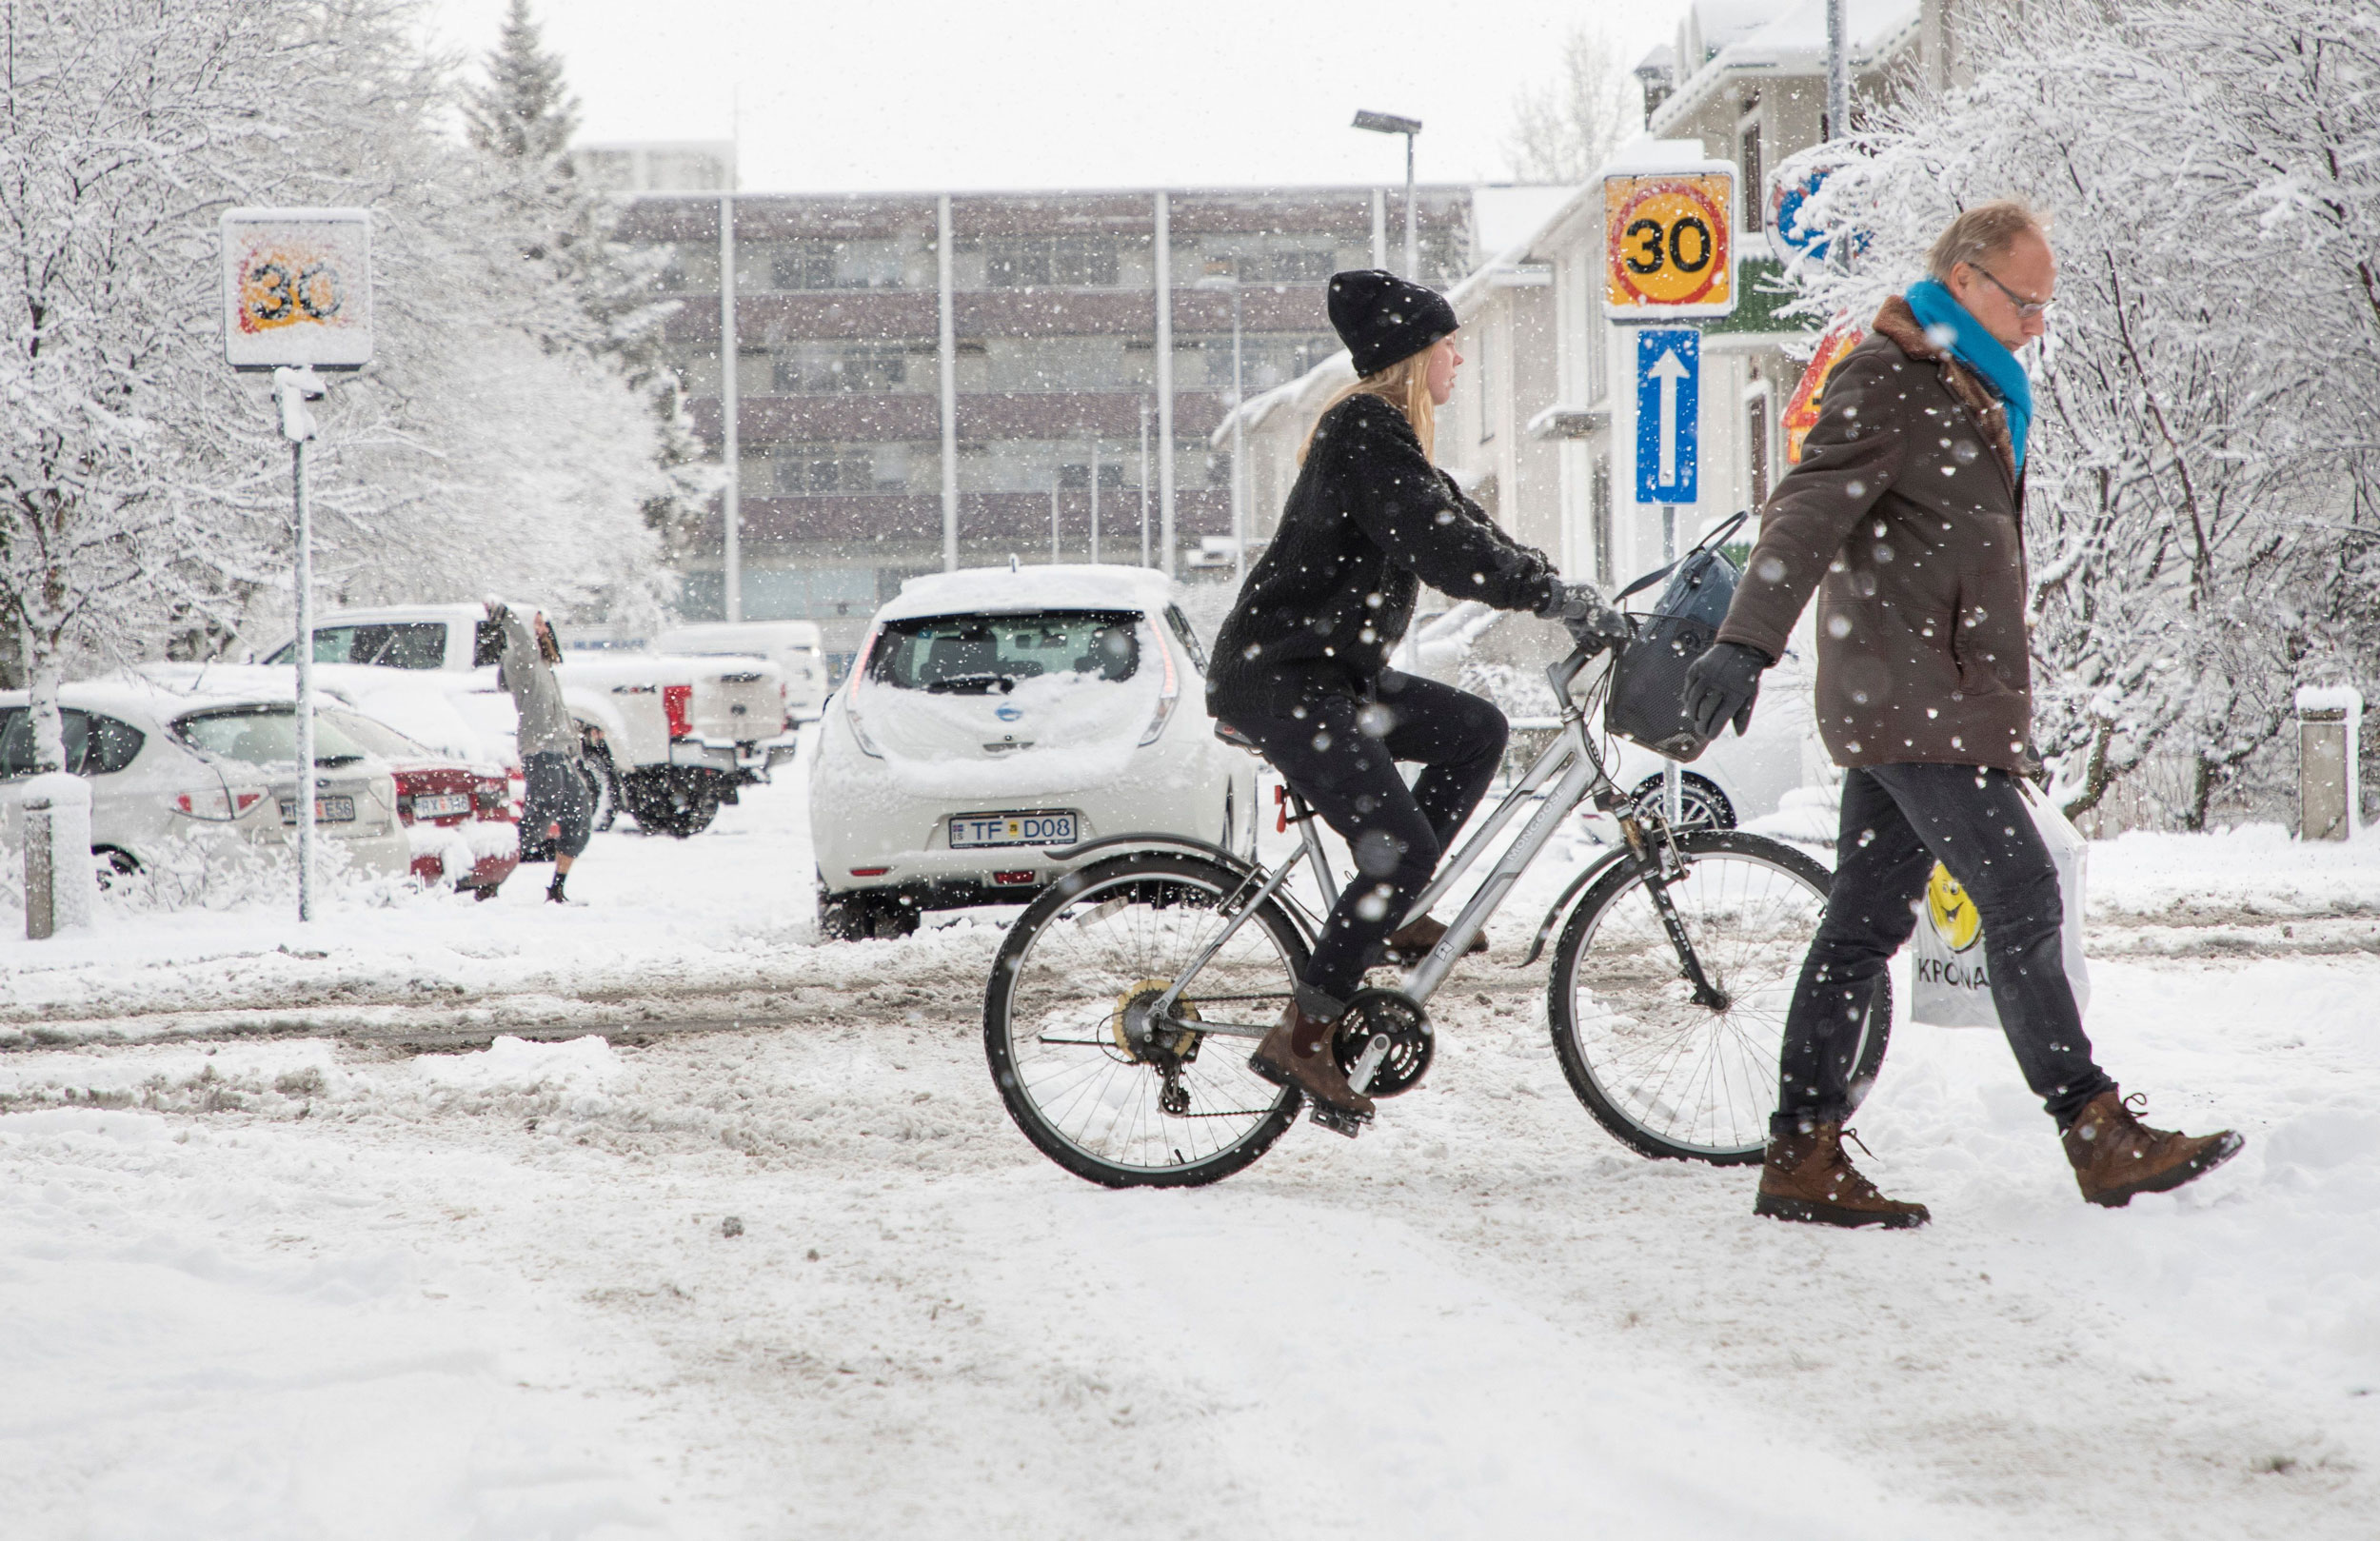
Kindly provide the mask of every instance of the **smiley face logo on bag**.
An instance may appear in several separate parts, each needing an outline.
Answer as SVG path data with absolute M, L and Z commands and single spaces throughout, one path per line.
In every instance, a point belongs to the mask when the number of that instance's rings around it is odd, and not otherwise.
M 1981 935 L 1980 919 L 1972 899 L 1944 865 L 1937 862 L 1934 868 L 1926 888 L 1927 911 L 1936 933 L 1954 952 L 1963 952 L 1973 946 Z

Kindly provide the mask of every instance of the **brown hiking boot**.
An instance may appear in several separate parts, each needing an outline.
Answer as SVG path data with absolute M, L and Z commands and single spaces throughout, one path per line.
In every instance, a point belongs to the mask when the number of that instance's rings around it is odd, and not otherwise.
M 1835 1121 L 1816 1124 L 1807 1132 L 1770 1136 L 1755 1205 L 1755 1215 L 1785 1220 L 1846 1227 L 1912 1228 L 1929 1223 L 1930 1212 L 1923 1204 L 1888 1199 L 1851 1164 L 1840 1141 L 1847 1136 L 1856 1141 L 1856 1136 Z
M 2112 1088 L 2090 1101 L 2060 1136 L 2082 1195 L 2088 1201 L 2107 1207 L 2124 1207 L 2135 1194 L 2170 1190 L 2190 1182 L 2226 1161 L 2242 1148 L 2244 1139 L 2231 1130 L 2197 1137 L 2141 1125 L 2129 1103 L 2146 1104 L 2145 1095 L 2123 1096 Z
M 1376 1102 L 1353 1090 L 1328 1046 L 1334 1023 L 1307 1015 L 1293 1001 L 1247 1061 L 1252 1072 L 1273 1084 L 1301 1092 L 1309 1101 L 1313 1122 L 1353 1138 L 1374 1116 Z
M 1380 943 L 1383 962 L 1401 967 L 1418 964 L 1444 937 L 1448 927 L 1426 915 L 1392 933 Z M 1465 951 L 1465 956 L 1483 954 L 1489 950 L 1487 940 L 1483 934 L 1475 937 Z

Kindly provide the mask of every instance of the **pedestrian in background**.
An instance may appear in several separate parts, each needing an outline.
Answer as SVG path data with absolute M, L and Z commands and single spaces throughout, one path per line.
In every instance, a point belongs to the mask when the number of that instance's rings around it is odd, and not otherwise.
M 565 903 L 565 879 L 591 836 L 592 799 L 581 768 L 582 745 L 578 727 L 569 716 L 553 671 L 562 659 L 559 645 L 547 618 L 537 612 L 526 624 L 504 602 L 490 597 L 486 603 L 487 615 L 503 632 L 498 682 L 513 697 L 519 721 L 517 742 L 525 772 L 524 830 L 536 830 L 550 846 L 556 871 L 545 896 L 550 902 Z
M 1844 773 L 1836 865 L 1826 910 L 1789 1009 L 1780 1061 L 1780 1091 L 1755 1209 L 1766 1216 L 1843 1226 L 1918 1226 L 1930 1217 L 1924 1205 L 1887 1199 L 1850 1164 L 1840 1143 L 1852 1098 L 1848 1082 L 1876 978 L 1917 924 L 1914 908 L 1938 859 L 1973 899 L 1984 928 L 1989 982 L 2001 1022 L 2028 1084 L 2055 1120 L 2083 1196 L 2105 1206 L 2184 1184 L 2231 1157 L 2243 1143 L 2235 1133 L 2190 1136 L 2145 1127 L 2094 1057 L 2062 961 L 2062 898 L 2053 861 L 2016 783 L 2039 771 L 2032 731 L 2022 498 L 2033 394 L 2014 351 L 2044 333 L 2058 269 L 2040 222 L 2022 205 L 2002 200 L 1961 213 L 1932 247 L 1928 277 L 1884 304 L 1869 335 L 1830 377 L 1801 461 L 1768 501 L 1747 571 L 1714 646 L 1689 671 L 1687 708 L 1703 734 L 1748 722 L 1761 672 L 1775 662 L 1812 592 L 1818 596 L 1815 708 L 1822 738 Z

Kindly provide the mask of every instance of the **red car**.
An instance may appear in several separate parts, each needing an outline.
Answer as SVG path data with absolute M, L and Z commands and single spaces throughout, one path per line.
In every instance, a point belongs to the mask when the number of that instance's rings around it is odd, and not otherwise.
M 375 720 L 338 707 L 321 707 L 351 736 L 391 764 L 398 816 L 412 843 L 411 873 L 425 887 L 446 882 L 484 900 L 492 897 L 520 863 L 519 823 L 525 794 L 521 770 L 458 761 Z

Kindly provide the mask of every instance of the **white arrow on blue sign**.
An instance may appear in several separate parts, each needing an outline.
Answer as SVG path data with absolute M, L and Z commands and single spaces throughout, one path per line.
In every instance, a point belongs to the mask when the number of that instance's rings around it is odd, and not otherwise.
M 1644 328 L 1636 333 L 1636 501 L 1641 504 L 1688 504 L 1697 501 L 1699 330 L 1693 328 Z

